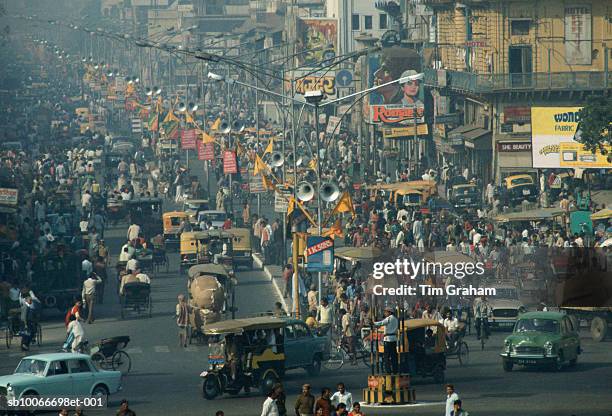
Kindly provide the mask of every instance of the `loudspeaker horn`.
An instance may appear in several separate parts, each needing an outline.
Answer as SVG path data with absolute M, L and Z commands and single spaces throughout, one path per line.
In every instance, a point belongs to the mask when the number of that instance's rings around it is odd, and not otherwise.
M 187 109 L 187 108 L 184 102 L 180 102 L 182 103 L 179 103 L 178 107 L 178 111 L 183 112 Z
M 276 151 L 272 153 L 271 158 L 270 166 L 273 167 L 278 167 L 282 166 L 284 162 L 284 158 L 281 152 Z
M 241 133 L 245 128 L 244 122 L 242 120 L 238 119 L 232 123 L 232 129 L 231 127 L 232 132 L 237 133 Z
M 223 134 L 226 134 L 230 132 L 231 130 L 230 124 L 229 124 L 227 120 L 222 120 L 222 122 L 220 123 L 218 131 Z
M 321 185 L 320 194 L 321 199 L 326 202 L 332 202 L 336 200 L 340 195 L 340 189 L 335 183 L 331 182 L 327 182 Z
M 299 167 L 308 166 L 310 159 L 308 156 L 300 156 L 298 159 L 296 164 L 298 168 Z
M 304 201 L 309 201 L 313 199 L 315 194 L 313 185 L 309 182 L 303 181 L 298 184 L 297 192 L 296 195 L 299 200 Z
M 58 111 L 61 110 L 61 105 L 60 103 L 56 103 L 54 106 L 54 109 Z

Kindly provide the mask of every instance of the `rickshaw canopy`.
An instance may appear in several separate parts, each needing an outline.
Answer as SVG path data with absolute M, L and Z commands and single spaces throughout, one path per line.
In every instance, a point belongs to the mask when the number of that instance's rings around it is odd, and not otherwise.
M 606 208 L 592 214 L 591 217 L 592 220 L 601 220 L 608 219 L 612 218 L 612 209 L 608 208 Z
M 206 264 L 198 264 L 193 266 L 188 269 L 188 275 L 190 279 L 192 279 L 201 274 L 204 275 L 220 275 L 225 277 L 229 277 L 228 270 L 221 264 L 208 263 Z
M 540 208 L 542 209 L 529 210 L 504 214 L 493 218 L 494 222 L 505 223 L 509 222 L 532 221 L 551 220 L 564 214 L 564 210 L 557 208 Z
M 188 218 L 188 214 L 184 212 L 180 211 L 172 211 L 170 212 L 165 212 L 163 215 L 163 219 L 178 218 Z
M 207 335 L 236 334 L 241 334 L 247 331 L 281 328 L 285 326 L 285 322 L 283 319 L 269 316 L 263 316 L 261 317 L 257 317 L 222 321 L 210 324 L 205 327 L 204 332 Z

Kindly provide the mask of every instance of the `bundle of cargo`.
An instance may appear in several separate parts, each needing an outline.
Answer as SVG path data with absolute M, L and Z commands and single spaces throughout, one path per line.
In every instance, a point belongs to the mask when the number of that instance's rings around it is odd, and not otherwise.
M 190 285 L 189 292 L 191 301 L 192 311 L 190 315 L 190 323 L 193 329 L 202 330 L 203 325 L 207 323 L 217 322 L 220 318 L 225 300 L 225 293 L 223 287 L 219 282 L 215 276 L 203 275 L 194 278 Z

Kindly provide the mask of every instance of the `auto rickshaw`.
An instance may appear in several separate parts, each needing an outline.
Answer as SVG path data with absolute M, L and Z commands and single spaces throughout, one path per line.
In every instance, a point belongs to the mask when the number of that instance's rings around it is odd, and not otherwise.
M 233 228 L 228 231 L 233 235 L 233 253 L 232 257 L 234 266 L 237 268 L 242 265 L 246 266 L 249 270 L 253 268 L 253 262 L 251 242 L 251 230 L 247 228 Z
M 233 264 L 233 235 L 227 231 L 221 230 L 209 230 L 207 231 L 201 231 L 185 232 L 181 233 L 180 250 L 181 261 L 180 268 L 181 271 L 196 264 L 213 263 L 213 262 L 220 263 L 232 268 Z M 223 251 L 224 244 L 227 249 L 225 255 Z
M 180 244 L 180 239 L 179 232 L 180 226 L 183 220 L 188 218 L 188 214 L 184 212 L 180 211 L 165 212 L 162 217 L 163 221 L 163 234 L 165 243 L 167 248 L 179 249 L 178 248 Z
M 500 192 L 501 201 L 506 204 L 512 206 L 519 204 L 524 200 L 531 202 L 537 202 L 539 193 L 538 188 L 532 176 L 528 174 L 520 174 L 516 175 L 512 175 L 505 178 L 502 184 Z
M 262 395 L 267 395 L 284 374 L 285 368 L 284 333 L 285 321 L 279 318 L 266 316 L 260 317 L 222 321 L 207 326 L 204 331 L 209 340 L 208 369 L 201 373 L 203 395 L 206 399 L 211 400 L 226 392 L 232 395 L 238 395 L 243 388 L 247 394 L 251 388 L 258 388 Z
M 405 319 L 399 321 L 397 348 L 400 374 L 419 375 L 423 377 L 432 377 L 435 383 L 444 383 L 446 364 L 446 345 L 445 328 L 439 321 L 427 319 Z M 381 328 L 378 332 L 377 352 L 381 359 L 384 352 L 383 338 L 385 329 Z

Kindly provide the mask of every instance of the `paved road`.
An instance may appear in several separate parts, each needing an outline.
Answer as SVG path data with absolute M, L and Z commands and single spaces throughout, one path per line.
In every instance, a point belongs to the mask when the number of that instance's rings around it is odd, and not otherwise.
M 178 255 L 172 252 L 170 273 L 157 273 L 152 279 L 153 317 L 120 319 L 115 283 L 106 285 L 105 304 L 98 307 L 96 324 L 86 326 L 88 338 L 94 341 L 104 337 L 128 335 L 132 338 L 127 350 L 132 358 L 132 371 L 125 379 L 123 392 L 111 398 L 111 408 L 87 413 L 93 415 L 114 415 L 120 398 L 128 398 L 138 415 L 212 415 L 217 409 L 223 409 L 227 415 L 259 415 L 263 399 L 254 393 L 237 397 L 224 396 L 213 401 L 202 399 L 199 374 L 207 365 L 207 347 L 198 345 L 181 348 L 178 343 L 173 313 L 177 294 L 186 292 L 186 277 L 178 273 Z M 612 408 L 610 389 L 612 382 L 612 350 L 610 341 L 596 344 L 586 337 L 582 339 L 584 351 L 577 367 L 557 373 L 547 371 L 518 369 L 509 374 L 503 372 L 498 354 L 505 334 L 494 333 L 484 351 L 478 351 L 474 336 L 466 338 L 472 351 L 469 364 L 461 368 L 455 359 L 448 362 L 447 381 L 455 384 L 467 410 L 472 414 L 504 416 L 527 415 L 556 416 L 563 415 L 608 416 Z M 304 381 L 311 382 L 316 393 L 324 386 L 333 387 L 339 381 L 344 381 L 357 401 L 361 396 L 361 388 L 367 383 L 367 368 L 347 366 L 336 372 L 323 371 L 319 377 L 308 377 L 302 369 L 289 372 L 284 381 L 288 396 L 287 402 L 290 408 Z M 236 293 L 239 317 L 270 310 L 278 297 L 271 284 L 261 271 L 240 272 L 237 276 L 239 281 Z M 64 339 L 63 312 L 48 316 L 43 327 L 44 346 L 33 348 L 32 353 L 56 351 Z M 434 384 L 429 380 L 417 379 L 413 381 L 418 400 L 436 403 L 445 399 L 443 386 Z M 23 355 L 14 348 L 9 350 L 0 345 L 0 374 L 9 374 Z M 127 225 L 107 231 L 106 237 L 113 254 L 117 255 Z M 417 409 L 420 416 L 440 416 L 443 412 L 441 405 Z M 385 409 L 384 414 L 406 414 L 408 412 Z M 379 411 L 368 409 L 367 415 L 383 414 Z

